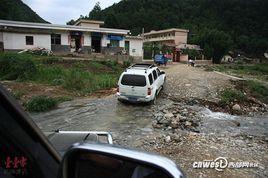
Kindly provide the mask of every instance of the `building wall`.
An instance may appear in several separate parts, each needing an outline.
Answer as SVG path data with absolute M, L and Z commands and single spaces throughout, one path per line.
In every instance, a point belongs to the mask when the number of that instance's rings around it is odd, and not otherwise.
M 3 32 L 0 32 L 0 42 L 3 42 Z
M 91 46 L 91 34 L 89 33 L 85 33 L 84 36 L 84 46 Z
M 175 43 L 176 45 L 183 44 L 181 43 L 187 44 L 187 34 L 189 33 L 185 32 L 176 32 L 175 35 Z
M 3 35 L 4 49 L 11 50 L 15 50 L 28 49 L 36 47 L 46 48 L 47 49 L 51 49 L 51 38 L 50 34 L 33 34 L 21 33 L 17 33 L 3 32 Z M 26 36 L 33 36 L 34 41 L 33 45 L 26 45 Z
M 65 33 L 61 32 L 63 33 L 59 33 L 57 34 L 61 34 L 61 45 L 70 45 L 69 41 L 68 37 L 69 39 L 69 33 L 67 32 Z
M 101 47 L 107 47 L 107 44 L 111 43 L 109 42 L 111 41 L 107 39 L 107 35 L 105 34 L 103 34 L 101 41 Z
M 119 47 L 124 48 L 125 48 L 125 38 L 122 39 L 124 40 L 119 41 Z
M 141 57 L 143 57 L 143 41 L 138 39 L 130 39 L 126 40 L 129 41 L 129 47 L 130 45 L 129 49 L 130 47 L 129 52 L 130 56 Z
M 99 24 L 87 23 L 81 22 L 78 26 L 88 27 L 95 28 L 100 28 L 100 25 Z

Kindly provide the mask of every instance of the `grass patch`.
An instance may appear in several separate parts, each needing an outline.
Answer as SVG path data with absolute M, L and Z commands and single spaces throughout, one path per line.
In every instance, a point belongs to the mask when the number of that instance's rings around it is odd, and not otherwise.
M 243 83 L 248 90 L 249 88 L 249 92 L 255 97 L 263 102 L 268 103 L 268 88 L 259 82 L 258 82 L 251 80 L 250 81 L 246 81 Z
M 31 82 L 43 84 L 55 85 L 62 86 L 64 89 L 78 93 L 81 95 L 101 89 L 107 89 L 116 86 L 117 81 L 120 75 L 123 70 L 123 66 L 114 61 L 109 60 L 105 61 L 64 61 L 59 58 L 55 57 L 28 55 L 30 54 L 2 53 L 0 57 L 0 79 L 11 80 L 15 80 Z M 130 63 L 125 63 L 126 66 Z
M 21 91 L 14 91 L 12 94 L 14 98 L 18 100 L 21 99 L 22 96 L 26 94 L 25 93 Z
M 25 104 L 25 106 L 27 111 L 32 112 L 42 112 L 50 110 L 56 107 L 59 101 L 56 99 L 45 96 L 37 96 L 32 98 Z
M 81 91 L 85 90 L 87 84 L 87 88 L 91 84 L 93 76 L 88 72 L 85 72 L 78 69 L 74 69 L 72 70 L 67 72 L 67 73 L 64 80 L 63 87 L 68 90 L 77 91 Z
M 73 99 L 71 97 L 65 96 L 60 96 L 62 97 L 58 97 L 54 98 L 56 99 L 58 103 L 67 102 L 65 101 L 70 101 Z
M 0 53 L 0 79 L 3 80 L 25 80 L 30 79 L 37 73 L 37 69 L 35 63 L 34 65 L 33 59 L 31 55 L 24 54 L 6 53 Z
M 240 91 L 233 89 L 227 89 L 223 91 L 220 96 L 220 103 L 225 104 L 230 104 L 231 102 L 235 102 L 235 101 L 239 102 L 243 102 L 247 100 L 247 97 Z
M 222 72 L 225 72 L 230 74 L 234 74 L 242 76 L 244 75 L 256 77 L 256 78 L 267 81 L 268 79 L 268 63 L 263 63 L 259 64 L 223 64 L 210 66 L 205 69 L 205 70 L 209 71 L 214 70 Z

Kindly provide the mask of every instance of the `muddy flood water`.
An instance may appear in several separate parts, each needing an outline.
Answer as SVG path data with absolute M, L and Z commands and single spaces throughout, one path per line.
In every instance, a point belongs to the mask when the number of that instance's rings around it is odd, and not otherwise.
M 32 113 L 31 115 L 42 131 L 47 132 L 56 130 L 71 131 L 107 131 L 112 133 L 115 143 L 120 145 L 144 150 L 157 152 L 171 158 L 179 164 L 189 177 L 217 177 L 218 173 L 207 170 L 198 170 L 192 171 L 192 161 L 201 161 L 207 157 L 215 159 L 218 156 L 228 156 L 234 159 L 244 160 L 248 159 L 259 162 L 261 168 L 233 172 L 227 171 L 220 176 L 229 176 L 244 177 L 249 174 L 251 178 L 254 174 L 264 178 L 268 174 L 265 168 L 268 163 L 267 153 L 268 123 L 268 113 L 251 117 L 245 116 L 235 116 L 224 113 L 213 112 L 203 106 L 197 105 L 181 105 L 177 107 L 190 109 L 199 120 L 199 126 L 196 128 L 197 132 L 192 139 L 191 131 L 185 130 L 180 131 L 187 134 L 177 142 L 173 141 L 171 136 L 171 141 L 165 142 L 167 136 L 172 132 L 170 128 L 164 129 L 157 129 L 152 126 L 154 120 L 154 116 L 160 108 L 172 106 L 174 102 L 162 96 L 159 97 L 156 105 L 141 105 L 123 104 L 117 101 L 116 96 L 112 95 L 104 98 L 92 99 L 78 99 L 60 104 L 57 109 L 48 112 L 40 113 Z M 239 150 L 242 150 L 240 154 Z

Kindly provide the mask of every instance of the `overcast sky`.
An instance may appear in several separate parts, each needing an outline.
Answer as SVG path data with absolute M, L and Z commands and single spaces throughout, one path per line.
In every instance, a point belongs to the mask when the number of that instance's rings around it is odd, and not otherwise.
M 102 9 L 103 9 L 110 6 L 114 3 L 117 3 L 121 0 L 21 0 L 25 3 L 34 11 L 45 20 L 54 24 L 66 24 L 66 22 L 72 19 L 77 19 L 81 15 L 88 15 L 88 14 L 92 9 L 97 2 L 100 2 L 100 5 Z

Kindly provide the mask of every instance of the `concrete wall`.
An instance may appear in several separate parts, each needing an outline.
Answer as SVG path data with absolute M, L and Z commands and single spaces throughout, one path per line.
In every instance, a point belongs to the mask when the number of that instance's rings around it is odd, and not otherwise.
M 33 34 L 21 33 L 17 33 L 3 32 L 3 35 L 4 49 L 13 50 L 30 49 L 28 48 L 40 47 L 48 49 L 51 49 L 51 38 L 50 34 Z M 33 36 L 34 42 L 34 44 L 32 45 L 26 45 L 26 36 Z
M 0 32 L 0 42 L 3 42 L 3 32 Z
M 175 43 L 176 45 L 183 44 L 181 43 L 187 44 L 187 34 L 189 33 L 185 32 L 176 32 L 175 35 Z
M 0 52 L 3 52 L 4 51 L 3 40 L 3 34 L 4 33 L 0 32 Z
M 95 28 L 100 28 L 100 24 L 87 23 L 81 22 L 78 26 L 88 27 Z
M 105 34 L 104 34 L 101 40 L 101 47 L 107 47 L 107 44 L 111 43 L 109 42 L 111 41 L 107 39 L 107 35 Z
M 119 47 L 124 48 L 125 48 L 125 38 L 122 39 L 124 40 L 119 41 Z
M 67 32 L 65 33 L 58 33 L 56 34 L 61 34 L 61 45 L 70 45 L 69 41 L 68 37 L 69 39 L 69 33 Z
M 101 49 L 101 53 L 104 54 L 109 54 L 113 55 L 118 53 L 122 51 L 124 48 L 120 47 L 102 47 Z
M 91 34 L 89 33 L 85 33 L 84 36 L 84 46 L 91 46 Z
M 128 42 L 129 40 L 129 47 L 130 45 L 129 54 L 131 56 L 138 57 L 142 57 L 143 59 L 143 41 L 139 39 L 127 39 Z
M 182 54 L 180 56 L 180 62 L 188 62 L 188 55 Z

